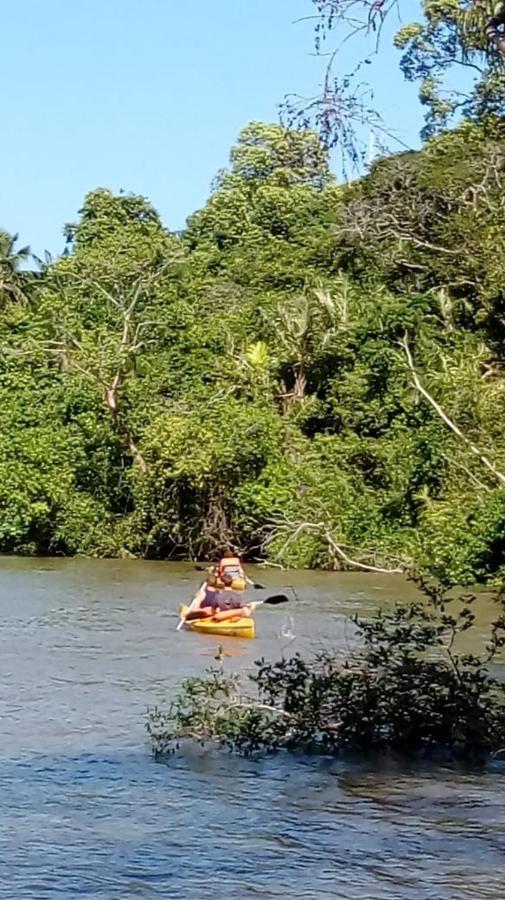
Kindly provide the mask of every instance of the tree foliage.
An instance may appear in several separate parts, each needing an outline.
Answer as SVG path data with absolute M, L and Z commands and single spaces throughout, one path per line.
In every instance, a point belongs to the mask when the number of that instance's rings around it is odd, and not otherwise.
M 0 303 L 2 308 L 10 302 L 19 302 L 24 300 L 31 276 L 20 267 L 31 259 L 30 248 L 26 246 L 21 248 L 16 247 L 18 235 L 12 235 L 0 228 Z
M 505 306 L 502 281 L 504 169 L 501 125 L 467 123 L 428 142 L 423 150 L 378 161 L 367 177 L 345 187 L 335 186 L 321 140 L 314 134 L 254 122 L 243 131 L 205 206 L 191 217 L 183 234 L 169 235 L 145 198 L 96 189 L 85 198 L 79 221 L 67 227 L 68 249 L 59 260 L 46 260 L 35 278 L 23 275 L 10 238 L 2 245 L 11 287 L 3 289 L 0 317 L 0 549 L 4 551 L 142 555 L 157 558 L 214 555 L 225 541 L 250 557 L 266 557 L 292 565 L 399 569 L 416 559 L 463 581 L 501 579 L 505 563 L 503 495 L 505 479 L 503 348 Z M 21 292 L 13 287 L 18 275 L 27 281 Z

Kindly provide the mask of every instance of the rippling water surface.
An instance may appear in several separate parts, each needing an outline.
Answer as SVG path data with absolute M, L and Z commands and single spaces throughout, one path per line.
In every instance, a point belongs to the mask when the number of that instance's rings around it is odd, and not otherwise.
M 242 760 L 226 754 L 196 750 L 159 764 L 151 758 L 143 730 L 146 706 L 163 702 L 184 675 L 201 671 L 213 660 L 217 639 L 175 632 L 177 606 L 194 590 L 195 574 L 190 568 L 153 563 L 2 559 L 0 563 L 0 898 L 40 900 L 80 896 L 96 900 L 125 900 L 129 898 L 340 898 L 349 900 L 502 900 L 505 896 L 505 787 L 500 768 L 484 772 L 295 759 Z M 223 641 L 229 668 L 248 669 L 258 655 L 352 644 L 353 636 L 344 615 L 386 604 L 412 590 L 396 580 L 314 573 L 289 577 L 297 592 L 288 608 L 263 608 L 257 615 L 259 637 L 255 642 Z M 286 574 L 275 572 L 256 576 L 275 591 L 286 588 Z M 483 626 L 491 611 L 481 605 Z

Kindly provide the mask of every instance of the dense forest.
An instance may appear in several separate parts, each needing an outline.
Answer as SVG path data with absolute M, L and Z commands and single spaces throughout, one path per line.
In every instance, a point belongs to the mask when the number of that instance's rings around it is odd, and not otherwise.
M 66 226 L 66 253 L 27 268 L 28 255 L 6 231 L 0 235 L 0 551 L 32 554 L 138 555 L 150 558 L 211 557 L 225 542 L 235 545 L 250 559 L 266 558 L 289 565 L 396 568 L 416 559 L 458 581 L 495 580 L 505 572 L 505 382 L 504 363 L 505 135 L 501 118 L 492 116 L 431 137 L 421 150 L 378 159 L 364 178 L 339 186 L 330 170 L 327 152 L 316 132 L 254 122 L 244 128 L 231 152 L 229 168 L 217 175 L 208 203 L 190 218 L 183 233 L 169 234 L 151 203 L 139 196 L 96 189 L 85 197 L 78 222 Z

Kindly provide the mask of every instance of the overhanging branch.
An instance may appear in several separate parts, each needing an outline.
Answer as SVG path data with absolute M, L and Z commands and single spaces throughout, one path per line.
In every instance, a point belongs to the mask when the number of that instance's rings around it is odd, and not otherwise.
M 400 343 L 405 353 L 408 365 L 411 373 L 414 386 L 417 390 L 427 401 L 450 430 L 456 435 L 493 475 L 501 487 L 505 487 L 505 475 L 497 469 L 495 465 L 489 459 L 461 430 L 457 424 L 447 415 L 440 405 L 422 384 L 414 366 L 413 360 L 408 341 L 407 334 Z

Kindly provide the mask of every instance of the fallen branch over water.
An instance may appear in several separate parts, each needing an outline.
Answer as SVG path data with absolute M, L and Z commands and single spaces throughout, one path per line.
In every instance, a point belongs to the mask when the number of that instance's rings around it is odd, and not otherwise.
M 365 562 L 350 555 L 348 545 L 338 542 L 333 535 L 329 526 L 323 522 L 292 522 L 284 518 L 274 525 L 271 533 L 264 543 L 266 548 L 283 535 L 287 535 L 285 542 L 276 553 L 279 558 L 283 558 L 289 546 L 303 533 L 311 533 L 321 538 L 327 545 L 330 557 L 334 563 L 338 560 L 347 567 L 369 572 L 381 574 L 404 574 L 410 568 L 406 563 L 402 564 L 398 562 L 390 567 L 380 566 Z M 360 551 L 353 547 L 353 552 L 364 554 L 366 551 Z
M 469 449 L 493 475 L 501 487 L 505 486 L 505 475 L 500 471 L 496 467 L 477 445 L 476 445 L 464 434 L 456 423 L 451 419 L 434 398 L 423 385 L 415 369 L 408 341 L 406 334 L 404 338 L 400 343 L 404 350 L 412 377 L 414 386 L 417 390 L 427 401 L 446 425 Z

